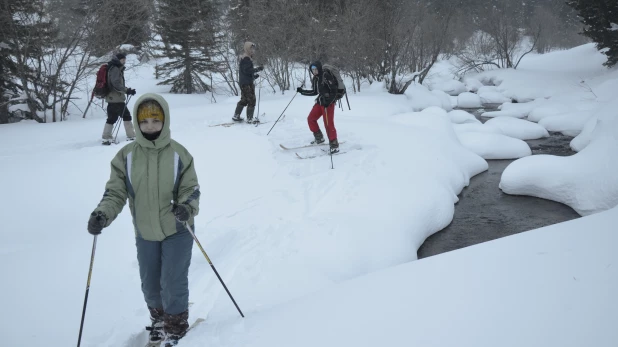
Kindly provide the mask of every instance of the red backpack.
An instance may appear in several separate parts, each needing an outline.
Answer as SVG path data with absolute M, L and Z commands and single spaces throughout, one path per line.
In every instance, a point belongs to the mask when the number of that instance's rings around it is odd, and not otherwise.
M 107 81 L 108 63 L 101 65 L 97 73 L 96 84 L 93 90 L 93 95 L 100 99 L 105 98 L 109 92 L 109 89 Z

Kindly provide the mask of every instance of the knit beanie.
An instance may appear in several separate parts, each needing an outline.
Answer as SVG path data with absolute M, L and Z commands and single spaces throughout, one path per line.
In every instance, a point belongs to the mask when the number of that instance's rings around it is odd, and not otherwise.
M 142 103 L 138 106 L 137 113 L 137 117 L 138 123 L 142 121 L 147 118 L 152 118 L 160 120 L 163 123 L 165 119 L 164 111 L 162 107 L 155 100 L 149 100 Z
M 122 53 L 118 53 L 117 52 L 116 57 L 118 60 L 125 59 L 126 57 L 126 55 Z

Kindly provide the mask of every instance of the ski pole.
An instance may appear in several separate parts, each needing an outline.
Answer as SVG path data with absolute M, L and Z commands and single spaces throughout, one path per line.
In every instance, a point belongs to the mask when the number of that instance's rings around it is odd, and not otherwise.
M 329 147 L 329 149 L 331 162 L 331 169 L 334 169 L 333 159 L 333 155 L 332 150 L 331 151 Z M 327 107 L 324 107 L 325 114 L 326 120 L 327 126 L 328 124 L 328 116 Z M 330 143 L 330 140 L 329 141 Z
M 83 328 L 88 297 L 91 278 L 93 268 L 93 264 L 95 255 L 97 236 L 96 234 L 94 237 L 91 255 L 91 257 L 88 276 L 87 281 L 87 285 L 86 289 L 84 302 L 82 315 L 77 346 L 78 347 L 80 347 Z
M 349 108 L 349 110 L 351 110 L 347 94 L 347 91 L 345 94 L 347 103 Z
M 191 234 L 199 248 L 210 265 L 214 272 L 226 291 L 228 295 L 236 307 L 241 316 L 244 318 L 244 314 L 242 312 L 225 284 L 208 256 L 194 233 L 192 229 L 186 221 L 185 225 Z
M 116 133 L 114 136 L 114 144 L 116 141 L 117 135 L 119 131 L 120 127 L 120 123 L 122 122 L 124 116 L 125 110 L 127 110 L 128 105 L 132 95 L 129 95 L 125 103 L 125 107 L 124 107 L 121 115 L 118 121 L 117 120 L 118 126 L 117 130 L 116 128 Z
M 279 117 L 273 125 L 267 134 L 268 136 L 269 134 L 277 123 L 285 111 L 289 106 L 295 97 L 298 93 L 299 92 L 296 92 L 292 99 L 288 104 Z
M 260 82 L 258 92 L 258 104 L 257 121 L 256 128 L 258 124 L 259 125 L 260 108 L 260 104 L 261 88 L 261 84 L 262 80 L 260 80 Z

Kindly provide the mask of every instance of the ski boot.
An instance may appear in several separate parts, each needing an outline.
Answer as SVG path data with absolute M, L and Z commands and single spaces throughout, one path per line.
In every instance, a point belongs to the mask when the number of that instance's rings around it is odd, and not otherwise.
M 334 154 L 339 152 L 339 144 L 337 139 L 334 139 L 329 141 L 330 149 L 330 154 Z
M 253 124 L 254 122 L 253 116 L 255 108 L 253 107 L 249 107 L 247 108 L 247 112 L 246 114 L 247 118 L 246 122 L 250 124 Z
M 239 105 L 237 105 L 236 109 L 233 116 L 232 120 L 236 122 L 239 122 L 243 120 L 244 119 L 240 116 L 244 107 L 245 106 Z
M 319 131 L 313 133 L 314 135 L 314 140 L 310 142 L 311 144 L 316 145 L 325 142 L 325 140 L 321 130 L 317 130 Z
M 188 310 L 179 314 L 173 315 L 165 314 L 164 319 L 164 323 L 165 339 L 161 343 L 161 347 L 173 347 L 177 345 L 179 340 L 185 335 L 189 326 L 188 321 Z
M 149 342 L 148 346 L 159 346 L 165 335 L 163 329 L 164 331 L 164 322 L 163 318 L 164 314 L 163 309 L 154 309 L 149 307 L 151 318 L 151 326 L 145 328 L 149 331 Z

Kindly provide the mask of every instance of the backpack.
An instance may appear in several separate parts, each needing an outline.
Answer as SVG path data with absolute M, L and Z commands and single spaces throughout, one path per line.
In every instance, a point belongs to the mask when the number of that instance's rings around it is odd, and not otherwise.
M 338 69 L 335 67 L 331 65 L 327 64 L 323 64 L 322 69 L 324 73 L 328 72 L 329 73 L 337 80 L 338 85 L 338 89 L 336 94 L 335 101 L 339 100 L 344 97 L 345 93 L 346 95 L 346 90 L 345 86 Z
M 98 98 L 101 99 L 105 98 L 110 91 L 108 85 L 107 81 L 108 69 L 108 63 L 101 65 L 97 73 L 96 83 L 93 91 L 93 95 Z

